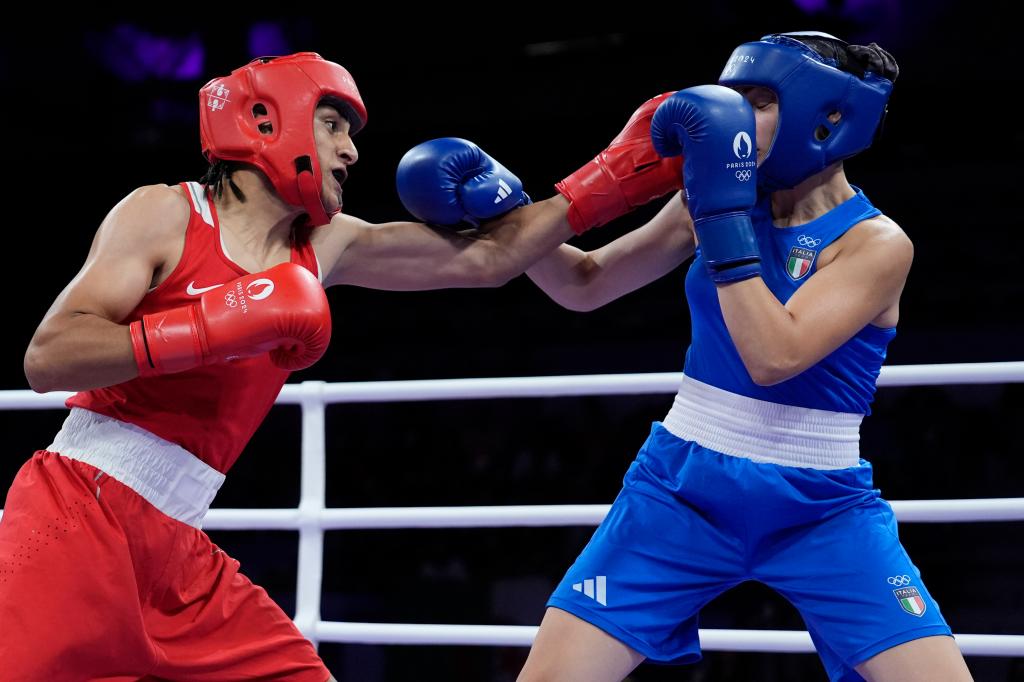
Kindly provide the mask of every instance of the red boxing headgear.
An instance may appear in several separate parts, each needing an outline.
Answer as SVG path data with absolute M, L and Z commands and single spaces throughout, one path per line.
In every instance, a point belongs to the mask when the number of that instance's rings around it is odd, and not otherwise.
M 313 119 L 316 108 L 324 98 L 340 108 L 350 123 L 350 134 L 354 134 L 365 125 L 367 114 L 353 79 L 346 69 L 312 52 L 301 52 L 289 56 L 258 58 L 227 76 L 210 80 L 200 91 L 200 130 L 203 153 L 208 161 L 223 160 L 239 161 L 255 165 L 265 173 L 285 202 L 305 207 L 313 225 L 323 225 L 330 221 L 321 199 L 322 178 L 313 131 Z

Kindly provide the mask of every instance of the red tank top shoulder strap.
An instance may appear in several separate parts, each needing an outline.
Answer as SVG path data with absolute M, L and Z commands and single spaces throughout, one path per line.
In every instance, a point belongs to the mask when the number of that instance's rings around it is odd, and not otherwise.
M 291 261 L 300 264 L 314 274 L 322 284 L 323 276 L 321 272 L 319 262 L 317 258 L 312 244 L 311 235 L 313 228 L 307 224 L 294 228 L 292 235 L 292 256 Z
M 191 181 L 179 183 L 189 200 L 193 213 L 198 215 L 206 225 L 212 228 L 216 227 L 216 213 L 212 201 L 208 198 L 205 187 L 201 183 Z

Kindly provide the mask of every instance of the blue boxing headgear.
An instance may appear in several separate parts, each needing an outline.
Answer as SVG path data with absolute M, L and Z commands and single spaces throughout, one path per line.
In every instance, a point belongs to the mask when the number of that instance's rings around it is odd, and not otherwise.
M 841 70 L 836 60 L 821 55 L 797 38 L 824 39 L 846 47 L 844 41 L 818 31 L 767 35 L 756 42 L 745 43 L 734 50 L 718 81 L 723 86 L 761 86 L 773 90 L 777 95 L 779 112 L 777 129 L 769 150 L 757 173 L 759 185 L 770 191 L 791 188 L 834 163 L 854 155 L 871 145 L 884 117 L 893 82 L 881 74 L 866 69 L 861 75 Z M 828 118 L 834 112 L 839 112 L 841 118 L 834 125 Z

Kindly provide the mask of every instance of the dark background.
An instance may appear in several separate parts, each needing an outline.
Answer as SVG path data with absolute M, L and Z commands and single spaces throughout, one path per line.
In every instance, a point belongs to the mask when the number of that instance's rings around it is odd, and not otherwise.
M 444 17 L 405 16 L 405 31 L 333 6 L 313 6 L 306 16 L 203 14 L 201 22 L 182 13 L 158 19 L 88 19 L 46 24 L 45 39 L 12 23 L 0 51 L 0 76 L 4 89 L 8 259 L 0 387 L 27 388 L 20 362 L 32 333 L 53 299 L 79 268 L 97 226 L 111 207 L 136 186 L 198 179 L 205 167 L 199 153 L 196 91 L 211 76 L 225 74 L 261 51 L 315 50 L 351 69 L 369 109 L 369 125 L 355 140 L 361 155 L 346 186 L 346 211 L 374 222 L 406 217 L 393 188 L 394 166 L 406 149 L 430 137 L 455 135 L 472 139 L 520 176 L 535 199 L 549 196 L 552 184 L 593 156 L 617 133 L 635 107 L 655 93 L 714 81 L 733 46 L 768 32 L 818 28 L 860 43 L 877 41 L 897 56 L 901 69 L 884 138 L 870 153 L 847 163 L 848 176 L 911 235 L 917 251 L 889 364 L 1024 360 L 1018 162 L 1022 145 L 1016 41 L 1000 32 L 1004 17 L 978 15 L 980 3 L 800 0 L 757 5 L 721 0 L 713 8 L 650 12 L 643 24 L 598 26 L 526 16 L 508 5 L 473 10 L 479 31 L 456 30 Z M 667 412 L 670 396 L 336 405 L 328 410 L 328 505 L 342 507 L 423 505 L 609 503 L 651 422 Z M 331 350 L 316 366 L 293 377 L 329 381 L 679 371 L 689 336 L 681 269 L 642 290 L 587 315 L 561 310 L 522 277 L 498 290 L 391 293 L 352 288 L 331 289 L 335 331 Z M 324 620 L 536 625 L 546 597 L 591 534 L 590 528 L 330 532 L 325 546 Z M 1024 497 L 1021 424 L 1024 419 L 1024 385 L 882 389 L 863 429 L 862 452 L 876 464 L 876 483 L 888 499 Z M 901 535 L 955 632 L 1024 634 L 1024 523 L 904 524 Z M 320 652 L 339 680 L 512 680 L 527 652 L 517 648 L 323 645 Z M 298 504 L 299 408 L 276 407 L 230 475 L 215 505 L 223 507 L 286 507 Z M 813 656 L 709 653 L 701 664 L 680 669 L 643 665 L 631 680 L 821 680 L 825 675 Z M 291 614 L 294 607 L 296 533 L 210 533 Z M 764 587 L 747 584 L 706 608 L 703 627 L 803 629 L 794 609 Z M 0 462 L 0 484 L 6 485 L 32 451 L 49 443 L 64 415 L 61 410 L 0 413 L 10 447 Z M 977 680 L 1024 680 L 1024 659 L 970 658 Z M 657 204 L 573 242 L 593 248 L 640 224 Z

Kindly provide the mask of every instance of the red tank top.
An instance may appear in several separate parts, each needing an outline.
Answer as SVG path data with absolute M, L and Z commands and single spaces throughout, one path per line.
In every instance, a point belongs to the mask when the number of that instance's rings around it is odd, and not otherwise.
M 202 367 L 175 374 L 135 379 L 109 387 L 80 392 L 65 401 L 67 406 L 84 408 L 140 427 L 189 451 L 220 472 L 227 473 L 273 404 L 290 373 L 273 365 L 266 355 Z M 121 324 L 128 324 L 147 314 L 193 303 L 203 291 L 249 273 L 228 258 L 222 248 L 218 218 L 213 202 L 207 198 L 200 183 L 181 183 L 192 206 L 182 258 L 170 276 L 147 294 L 136 308 Z M 302 265 L 322 279 L 307 229 L 293 235 L 290 261 Z

